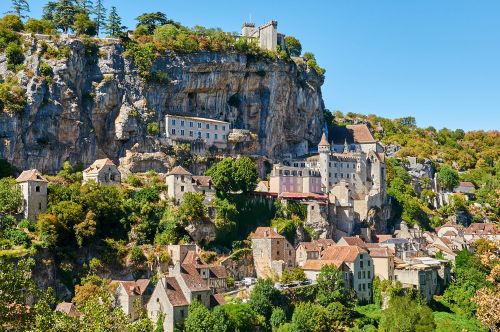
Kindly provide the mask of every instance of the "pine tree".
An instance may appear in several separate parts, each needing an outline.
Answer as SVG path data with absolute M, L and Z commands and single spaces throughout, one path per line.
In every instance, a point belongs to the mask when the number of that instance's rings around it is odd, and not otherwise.
M 108 17 L 108 21 L 105 27 L 106 27 L 106 32 L 109 36 L 114 37 L 119 37 L 122 32 L 127 28 L 121 24 L 121 17 L 119 16 L 117 12 L 117 8 L 114 6 L 112 6 Z
M 96 0 L 94 8 L 94 10 L 97 34 L 98 36 L 102 28 L 106 26 L 105 23 L 106 9 L 103 4 L 103 0 Z
M 80 9 L 86 14 L 89 15 L 93 12 L 93 1 L 91 0 L 77 0 L 77 4 Z
M 16 15 L 20 18 L 22 19 L 27 17 L 26 13 L 30 12 L 30 10 L 29 5 L 27 0 L 11 0 L 12 3 L 11 10 L 6 13 L 11 13 Z
M 51 7 L 52 11 L 51 16 L 52 14 L 52 20 L 54 24 L 57 28 L 62 30 L 64 33 L 68 33 L 69 29 L 73 26 L 74 20 L 75 15 L 78 13 L 79 9 L 76 5 L 74 0 L 58 0 L 55 4 L 55 6 Z

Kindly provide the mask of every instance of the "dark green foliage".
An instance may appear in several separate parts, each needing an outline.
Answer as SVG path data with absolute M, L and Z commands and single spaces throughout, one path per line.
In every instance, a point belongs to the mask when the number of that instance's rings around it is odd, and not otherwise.
M 96 34 L 99 35 L 103 27 L 105 27 L 106 21 L 105 23 L 106 17 L 106 8 L 104 7 L 103 0 L 96 0 L 93 12 L 95 16 L 96 28 Z
M 55 26 L 53 25 L 51 21 L 43 19 L 38 20 L 38 19 L 31 18 L 30 17 L 24 26 L 25 30 L 28 32 L 39 34 L 55 34 L 56 30 Z
M 287 319 L 286 313 L 283 309 L 279 307 L 275 307 L 274 309 L 273 307 L 272 313 L 270 319 L 270 324 L 273 330 L 277 328 L 281 325 L 285 323 L 286 323 Z
M 59 0 L 52 2 L 50 0 L 44 8 L 44 14 L 43 18 L 50 21 L 59 29 L 64 33 L 68 33 L 73 26 L 76 14 L 79 13 L 79 9 L 74 0 Z
M 160 26 L 168 24 L 170 22 L 167 18 L 165 14 L 160 12 L 155 12 L 157 13 L 145 13 L 136 18 L 137 22 L 137 27 L 141 26 L 145 27 L 149 34 L 152 34 L 157 26 Z
M 189 307 L 189 313 L 184 323 L 184 331 L 188 332 L 209 331 L 220 332 L 224 332 L 229 331 L 227 324 L 228 324 L 228 319 L 224 310 L 220 307 L 215 308 L 213 312 L 208 309 L 202 304 L 197 301 L 193 301 Z
M 317 279 L 317 286 L 318 290 L 316 300 L 316 302 L 325 307 L 331 303 L 338 302 L 349 308 L 353 308 L 355 301 L 355 295 L 353 291 L 344 287 L 344 281 L 342 272 L 333 265 L 326 265 L 322 267 Z
M 241 191 L 245 194 L 254 190 L 257 184 L 259 178 L 255 162 L 247 157 L 242 157 L 235 160 L 232 158 L 225 158 L 211 167 L 206 173 L 207 175 L 211 176 L 217 191 L 218 195 L 223 196 L 227 194 L 227 193 Z
M 106 27 L 105 25 L 106 31 L 106 33 L 111 37 L 121 37 L 126 29 L 127 28 L 121 24 L 121 18 L 118 14 L 116 6 L 112 6 L 108 17 Z
M 83 13 L 77 13 L 74 18 L 74 23 L 73 21 L 72 29 L 77 33 L 75 34 L 80 35 L 95 36 L 97 33 L 97 26 L 95 21 L 90 20 L 89 16 L 87 14 Z
M 16 182 L 13 178 L 2 178 L 0 181 L 0 214 L 14 214 L 19 211 L 22 207 L 23 203 L 23 199 L 21 191 Z
M 41 59 L 39 66 L 40 75 L 49 81 L 52 77 L 53 78 L 54 73 L 53 72 L 52 66 L 46 62 L 42 60 Z
M 158 123 L 154 122 L 151 122 L 147 124 L 147 130 L 150 135 L 158 135 L 160 131 Z
M 22 47 L 19 44 L 12 42 L 11 43 L 10 42 L 5 50 L 5 55 L 7 59 L 8 68 L 11 70 L 15 70 L 17 65 L 22 65 L 25 59 Z
M 204 197 L 201 193 L 196 193 L 186 192 L 183 196 L 183 201 L 180 205 L 178 211 L 178 216 L 181 222 L 186 225 L 190 223 L 202 221 L 206 219 L 206 215 L 207 211 L 205 206 L 203 202 Z
M 11 0 L 12 5 L 11 10 L 7 13 L 12 13 L 16 15 L 17 17 L 22 18 L 27 18 L 26 14 L 30 12 L 29 4 L 27 0 Z
M 452 169 L 451 167 L 445 166 L 437 173 L 437 177 L 438 181 L 442 187 L 450 191 L 454 189 L 459 183 L 459 177 L 458 172 Z
M 435 330 L 436 326 L 433 314 L 431 309 L 425 305 L 417 303 L 417 302 L 406 297 L 395 297 L 390 300 L 389 307 L 385 310 L 382 313 L 379 329 L 381 331 L 393 331 L 426 332 Z
M 130 255 L 131 260 L 135 265 L 139 265 L 144 263 L 146 259 L 140 247 L 136 246 L 132 248 Z
M 267 322 L 270 318 L 274 307 L 288 308 L 287 299 L 280 292 L 280 291 L 274 288 L 274 284 L 272 280 L 268 278 L 269 279 L 258 279 L 250 295 L 248 303 L 252 310 L 266 318 Z
M 7 177 L 12 176 L 14 175 L 15 169 L 6 159 L 0 159 L 0 179 L 3 178 Z
M 248 304 L 238 303 L 231 303 L 223 306 L 226 316 L 228 319 L 228 331 L 251 332 L 255 331 L 257 329 L 262 328 L 265 323 L 263 317 L 253 310 Z
M 302 46 L 299 40 L 296 38 L 292 36 L 286 36 L 284 39 L 286 48 L 290 55 L 298 57 L 301 54 L 302 50 Z

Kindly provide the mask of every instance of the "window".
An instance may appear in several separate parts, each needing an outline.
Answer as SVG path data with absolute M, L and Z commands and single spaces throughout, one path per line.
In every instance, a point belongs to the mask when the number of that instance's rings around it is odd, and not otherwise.
M 329 162 L 329 167 L 331 167 L 331 162 Z
M 181 309 L 180 312 L 181 317 L 184 317 L 185 313 L 184 314 L 184 309 Z
M 174 129 L 172 129 L 171 132 L 174 136 L 176 134 L 176 130 Z
M 193 127 L 193 122 L 189 122 L 189 127 Z
M 337 163 L 334 163 L 334 167 L 337 167 Z
M 361 279 L 361 271 L 358 271 L 358 279 Z
M 361 259 L 359 263 L 360 263 L 360 268 L 363 268 L 364 264 L 364 263 Z
M 343 168 L 343 163 L 340 163 L 340 168 Z
M 206 129 L 210 129 L 210 125 L 208 124 L 206 124 Z
M 280 255 L 280 251 L 278 249 L 277 254 L 278 255 Z
M 369 280 L 371 277 L 371 271 L 369 271 L 367 272 L 368 278 Z
M 349 168 L 349 164 L 348 165 L 347 163 L 346 168 Z
M 189 136 L 192 137 L 193 137 L 193 131 L 189 131 Z
M 355 168 L 356 164 L 354 164 L 353 163 L 352 168 Z
M 36 186 L 35 189 L 36 192 L 40 192 L 40 186 Z
M 172 119 L 171 122 L 172 125 L 176 125 L 176 120 L 174 119 Z
M 202 125 L 201 123 L 198 123 L 198 128 L 201 129 Z
M 226 127 L 224 126 L 222 126 L 222 130 L 225 131 L 226 129 Z
M 197 298 L 199 302 L 201 302 L 201 298 L 202 298 L 200 293 L 199 295 L 198 293 Z
M 198 138 L 201 138 L 201 132 L 198 132 Z
M 366 285 L 364 284 L 362 284 L 363 292 L 366 288 Z
M 334 173 L 334 177 L 337 178 L 338 176 L 338 174 L 336 173 Z
M 184 186 L 181 186 L 181 192 L 184 192 Z
M 206 133 L 206 138 L 209 139 L 210 137 L 210 133 Z
M 364 270 L 362 273 L 364 279 L 365 277 L 366 279 L 366 274 Z
M 184 182 L 185 180 L 184 175 L 181 175 L 181 181 Z
M 371 263 L 369 259 L 367 262 L 368 267 L 369 266 L 371 266 Z
M 215 130 L 218 130 L 218 125 L 214 125 Z
M 41 210 L 42 210 L 42 204 L 40 201 L 38 204 L 38 209 Z
M 343 177 L 343 173 L 340 173 L 341 177 L 342 179 Z
M 214 139 L 218 139 L 218 135 L 216 132 L 214 135 Z
M 180 131 L 181 136 L 184 136 L 185 132 L 182 128 Z
M 368 285 L 368 289 L 371 289 L 372 288 L 372 284 L 370 283 L 366 284 Z
M 358 284 L 358 291 L 361 291 L 361 284 Z
M 355 179 L 355 174 L 352 174 L 352 178 Z
M 349 174 L 347 174 L 346 177 L 349 178 Z
M 226 135 L 224 134 L 222 135 L 223 139 L 226 139 Z

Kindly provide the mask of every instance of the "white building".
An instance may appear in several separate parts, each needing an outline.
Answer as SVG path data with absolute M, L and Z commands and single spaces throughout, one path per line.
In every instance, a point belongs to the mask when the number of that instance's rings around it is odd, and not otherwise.
M 205 195 L 206 200 L 210 201 L 214 198 L 215 190 L 212 184 L 211 176 L 195 176 L 181 166 L 175 166 L 167 175 L 166 180 L 168 197 L 175 200 L 179 204 L 183 199 L 183 197 L 186 192 L 199 193 Z
M 24 201 L 23 208 L 25 218 L 33 222 L 35 221 L 38 215 L 45 212 L 47 208 L 47 192 L 48 182 L 37 169 L 31 169 L 33 170 L 23 171 L 16 180 L 21 189 Z
M 193 143 L 203 143 L 204 147 L 209 148 L 213 146 L 220 149 L 223 149 L 227 147 L 227 141 L 230 130 L 230 126 L 229 122 L 206 118 L 182 116 L 167 114 L 165 118 L 166 130 L 166 137 L 169 144 L 182 143 L 182 142 Z
M 121 174 L 116 166 L 113 161 L 107 158 L 100 159 L 93 161 L 95 162 L 83 171 L 83 182 L 85 183 L 92 180 L 99 184 L 107 184 L 112 185 L 121 183 Z
M 283 49 L 285 49 L 284 35 L 277 31 L 278 21 L 272 20 L 260 26 L 256 27 L 254 23 L 244 23 L 242 27 L 242 31 L 241 36 L 257 40 L 259 46 L 263 49 L 271 50 L 275 51 L 279 45 Z

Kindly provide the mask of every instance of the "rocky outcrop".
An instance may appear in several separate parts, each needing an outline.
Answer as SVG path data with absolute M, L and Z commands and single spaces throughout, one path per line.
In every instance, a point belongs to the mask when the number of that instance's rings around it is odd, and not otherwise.
M 167 113 L 206 117 L 229 121 L 233 128 L 247 130 L 256 137 L 251 143 L 241 142 L 242 148 L 236 152 L 274 157 L 293 152 L 299 146 L 317 144 L 323 125 L 323 103 L 321 93 L 322 78 L 313 71 L 292 62 L 264 59 L 237 53 L 202 52 L 187 54 L 167 54 L 156 58 L 152 70 L 162 73 L 162 81 L 144 83 L 137 72 L 133 61 L 124 55 L 125 48 L 114 40 L 85 42 L 73 39 L 42 40 L 26 35 L 26 44 L 31 45 L 26 52 L 25 68 L 17 74 L 21 85 L 26 88 L 28 103 L 23 112 L 15 115 L 0 113 L 0 158 L 4 158 L 20 169 L 36 168 L 47 173 L 54 173 L 60 169 L 64 161 L 88 165 L 98 158 L 109 157 L 116 162 L 137 144 L 135 153 L 156 153 L 161 151 L 161 137 L 165 127 L 164 118 Z M 69 47 L 69 56 L 58 59 L 43 54 L 43 48 L 48 45 L 53 48 Z M 53 68 L 53 79 L 43 79 L 39 64 L 42 60 Z M 5 57 L 0 54 L 0 76 L 8 75 Z M 157 123 L 161 133 L 147 131 L 148 123 Z

